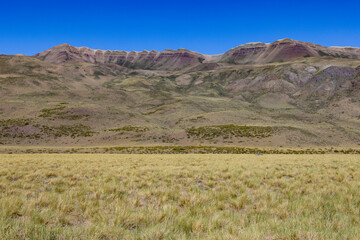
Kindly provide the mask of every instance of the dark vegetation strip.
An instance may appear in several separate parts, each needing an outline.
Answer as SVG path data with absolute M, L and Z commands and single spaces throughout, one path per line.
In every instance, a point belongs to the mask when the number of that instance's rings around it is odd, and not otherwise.
M 360 154 L 360 149 L 354 149 L 350 148 L 346 149 L 322 148 L 315 149 L 311 148 L 303 149 L 266 149 L 242 147 L 224 147 L 202 146 L 154 146 L 150 147 L 104 147 L 82 148 L 60 149 L 53 148 L 25 149 L 8 149 L 4 148 L 0 151 L 3 153 L 97 153 L 120 154 L 260 154 L 258 155 L 265 154 Z
M 262 138 L 269 137 L 275 132 L 275 128 L 270 127 L 256 126 L 245 126 L 235 125 L 229 124 L 231 125 L 217 125 L 213 126 L 193 127 L 186 130 L 188 138 L 193 137 L 202 139 L 206 139 L 210 140 L 214 138 L 221 137 L 227 138 L 232 136 L 237 137 L 251 137 Z

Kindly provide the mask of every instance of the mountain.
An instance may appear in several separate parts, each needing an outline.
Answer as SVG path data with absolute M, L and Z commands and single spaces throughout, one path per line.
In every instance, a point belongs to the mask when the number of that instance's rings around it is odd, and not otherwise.
M 183 69 L 190 66 L 194 66 L 211 62 L 218 62 L 240 64 L 256 64 L 276 62 L 287 61 L 302 57 L 321 57 L 325 56 L 335 58 L 360 59 L 360 49 L 348 47 L 325 47 L 310 43 L 297 41 L 289 39 L 281 39 L 270 44 L 260 43 L 260 42 L 241 45 L 226 52 L 226 53 L 214 56 L 205 55 L 184 49 L 172 50 L 167 50 L 160 52 L 152 50 L 139 52 L 113 51 L 96 50 L 85 47 L 74 47 L 67 44 L 58 45 L 50 49 L 35 55 L 35 57 L 44 61 L 52 63 L 80 62 L 97 63 L 111 63 L 130 68 L 143 69 L 176 70 Z
M 337 58 L 360 59 L 360 49 L 356 48 L 336 47 L 325 47 L 311 43 L 296 41 L 289 39 L 281 39 L 270 44 L 258 43 L 252 43 L 239 46 L 230 50 L 223 55 L 220 60 L 222 62 L 241 64 L 254 64 L 287 61 L 301 57 L 320 57 L 325 56 Z
M 184 49 L 174 50 L 166 50 L 161 52 L 155 51 L 145 51 L 140 52 L 112 51 L 95 50 L 84 47 L 74 47 L 67 44 L 63 44 L 55 47 L 35 55 L 35 57 L 44 61 L 52 63 L 78 62 L 99 63 L 111 63 L 130 68 L 141 69 L 150 69 L 173 70 L 182 69 L 191 66 L 201 64 L 205 59 L 204 55 Z
M 360 139 L 360 49 L 347 47 L 325 47 L 314 44 L 284 39 L 271 43 L 250 43 L 239 46 L 219 55 L 206 55 L 183 49 L 175 50 L 134 52 L 93 50 L 85 47 L 74 47 L 67 44 L 59 45 L 33 56 L 15 55 L 0 55 L 0 145 L 7 146 L 102 146 L 191 145 L 265 147 L 359 147 Z

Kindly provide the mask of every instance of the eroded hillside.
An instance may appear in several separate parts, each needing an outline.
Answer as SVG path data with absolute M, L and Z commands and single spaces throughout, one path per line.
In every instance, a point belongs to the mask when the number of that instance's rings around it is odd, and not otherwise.
M 82 146 L 96 146 L 185 145 L 248 146 L 271 147 L 344 146 L 357 147 L 360 142 L 360 59 L 360 50 L 355 48 L 328 48 L 313 44 L 284 39 L 270 44 L 255 43 L 239 46 L 221 55 L 209 56 L 183 49 L 176 50 L 133 52 L 105 51 L 61 45 L 33 56 L 0 56 L 0 145 Z

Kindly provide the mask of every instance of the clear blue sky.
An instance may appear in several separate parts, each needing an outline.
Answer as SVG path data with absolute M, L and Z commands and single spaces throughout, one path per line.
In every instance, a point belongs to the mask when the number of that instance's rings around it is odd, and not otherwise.
M 122 1 L 111 1 L 107 0 L 93 1 L 78 1 L 74 0 L 52 1 L 30 1 L 2 0 L 1 4 L 0 23 L 0 54 L 15 54 L 20 53 L 31 55 L 59 44 L 66 43 L 75 46 L 86 46 L 97 49 L 124 50 L 157 50 L 185 48 L 207 54 L 217 54 L 244 43 L 257 41 L 266 42 L 272 42 L 278 39 L 285 38 L 311 42 L 327 46 L 351 46 L 360 47 L 360 1 L 318 1 L 314 0 L 280 1 L 232 1 L 228 0 L 210 1 L 185 0 L 179 1 L 138 1 L 134 0 Z

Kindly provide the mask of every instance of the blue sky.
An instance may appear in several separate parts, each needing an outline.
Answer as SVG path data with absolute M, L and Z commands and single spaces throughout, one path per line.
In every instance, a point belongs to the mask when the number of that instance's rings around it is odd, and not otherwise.
M 59 1 L 7 1 L 1 0 L 0 27 L 0 54 L 15 54 L 20 53 L 31 55 L 63 43 L 67 43 L 74 46 L 85 46 L 97 49 L 124 50 L 128 51 L 157 50 L 185 48 L 207 54 L 217 54 L 244 43 L 257 41 L 266 42 L 272 42 L 278 39 L 285 38 L 311 42 L 327 46 L 351 46 L 360 47 L 360 1 L 312 1 L 306 0 L 290 1 L 232 1 L 228 0 L 208 1 L 185 0 L 181 1 L 111 1 L 107 0 L 95 1 L 71 1 L 67 0 Z

